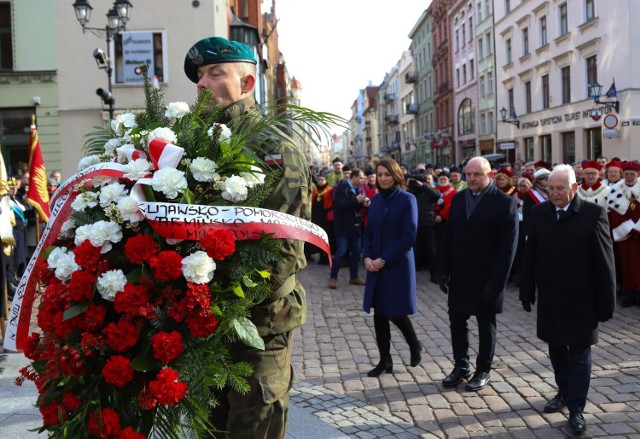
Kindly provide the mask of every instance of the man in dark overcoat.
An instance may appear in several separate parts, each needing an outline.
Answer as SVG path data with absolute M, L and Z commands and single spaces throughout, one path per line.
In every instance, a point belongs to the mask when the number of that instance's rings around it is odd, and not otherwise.
M 452 201 L 449 217 L 444 231 L 440 259 L 440 288 L 449 294 L 448 301 L 452 348 L 455 363 L 453 371 L 443 381 L 444 387 L 452 387 L 471 376 L 468 355 L 469 339 L 467 322 L 471 315 L 475 316 L 478 324 L 479 346 L 475 372 L 465 389 L 469 391 L 478 391 L 490 383 L 490 372 L 495 349 L 496 335 L 496 314 L 503 311 L 504 290 L 516 252 L 518 229 L 518 221 L 516 201 L 497 188 L 492 181 L 493 172 L 488 161 L 481 157 L 473 157 L 465 167 L 468 188 L 455 194 Z
M 569 423 L 575 433 L 582 433 L 587 429 L 583 414 L 591 375 L 591 346 L 598 341 L 597 325 L 612 317 L 615 304 L 615 269 L 613 249 L 606 211 L 602 206 L 584 200 L 576 196 L 578 186 L 573 168 L 568 165 L 557 165 L 549 177 L 549 200 L 534 207 L 531 211 L 531 220 L 525 251 L 520 290 L 520 296 L 524 309 L 529 312 L 535 301 L 537 288 L 538 307 L 537 320 L 537 336 L 548 344 L 550 358 L 558 387 L 558 394 L 546 404 L 544 411 L 548 413 L 560 411 L 566 404 L 570 412 Z

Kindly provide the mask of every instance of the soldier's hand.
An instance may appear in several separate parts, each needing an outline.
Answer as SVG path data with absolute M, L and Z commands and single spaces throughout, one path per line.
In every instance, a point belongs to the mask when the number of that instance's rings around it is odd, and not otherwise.
M 531 303 L 528 301 L 523 300 L 521 301 L 523 309 L 527 312 L 531 312 L 532 308 L 531 307 Z

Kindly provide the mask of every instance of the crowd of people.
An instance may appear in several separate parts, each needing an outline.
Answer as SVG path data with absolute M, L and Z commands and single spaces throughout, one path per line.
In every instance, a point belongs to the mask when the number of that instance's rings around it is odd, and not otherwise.
M 637 268 L 640 257 L 640 162 L 605 157 L 568 164 L 552 164 L 545 161 L 491 163 L 477 156 L 458 166 L 420 165 L 412 171 L 390 159 L 381 160 L 375 167 L 363 170 L 349 167 L 336 157 L 331 169 L 313 173 L 312 219 L 327 231 L 334 256 L 327 287 L 339 289 L 338 276 L 341 267 L 349 267 L 351 285 L 365 285 L 363 309 L 367 312 L 374 310 L 374 326 L 380 361 L 367 375 L 374 377 L 394 371 L 390 350 L 389 321 L 399 328 L 410 347 L 412 367 L 420 363 L 422 346 L 416 337 L 409 316 L 415 312 L 416 270 L 429 270 L 430 280 L 447 294 L 454 368 L 443 381 L 443 387 L 454 387 L 467 379 L 466 391 L 478 391 L 489 384 L 497 334 L 496 315 L 502 311 L 506 283 L 512 282 L 519 290 L 525 312 L 538 301 L 538 337 L 547 343 L 559 393 L 545 405 L 544 412 L 556 412 L 568 407 L 570 426 L 576 434 L 587 430 L 583 414 L 591 372 L 591 345 L 597 343 L 597 325 L 611 319 L 618 294 L 623 308 L 640 304 L 640 272 Z M 479 349 L 473 374 L 468 355 L 469 340 L 467 320 L 474 315 L 478 323 Z M 364 261 L 366 280 L 359 278 L 359 262 Z M 469 255 L 482 253 L 481 263 L 471 263 Z M 319 263 L 328 264 L 327 258 L 321 254 Z

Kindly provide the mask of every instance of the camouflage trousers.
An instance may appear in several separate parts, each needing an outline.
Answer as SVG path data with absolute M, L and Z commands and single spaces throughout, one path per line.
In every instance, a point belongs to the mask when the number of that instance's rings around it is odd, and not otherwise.
M 210 421 L 218 430 L 226 432 L 212 437 L 236 439 L 284 439 L 287 427 L 289 392 L 296 380 L 291 361 L 294 328 L 302 325 L 306 319 L 306 302 L 305 291 L 298 282 L 293 292 L 282 298 L 258 306 L 252 310 L 252 320 L 256 325 L 265 343 L 264 351 L 237 344 L 231 346 L 231 353 L 234 361 L 248 362 L 253 366 L 254 374 L 247 379 L 251 390 L 245 394 L 240 394 L 229 387 L 216 391 L 216 397 L 219 402 L 210 417 Z

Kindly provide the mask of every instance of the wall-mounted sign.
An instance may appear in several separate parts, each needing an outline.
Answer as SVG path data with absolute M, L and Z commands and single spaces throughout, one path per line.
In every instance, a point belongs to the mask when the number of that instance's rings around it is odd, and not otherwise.
M 621 124 L 622 127 L 625 127 L 630 125 L 630 121 L 622 121 Z
M 137 83 L 142 83 L 144 80 L 140 66 L 143 64 L 149 64 L 148 72 L 151 77 L 155 69 L 153 51 L 153 32 L 123 32 L 122 36 L 124 72 L 124 82 L 128 84 Z
M 603 124 L 605 128 L 609 129 L 613 129 L 617 126 L 619 121 L 616 115 L 611 113 L 606 115 L 603 120 Z
M 500 149 L 503 150 L 515 149 L 515 142 L 502 142 L 504 143 L 500 143 Z

